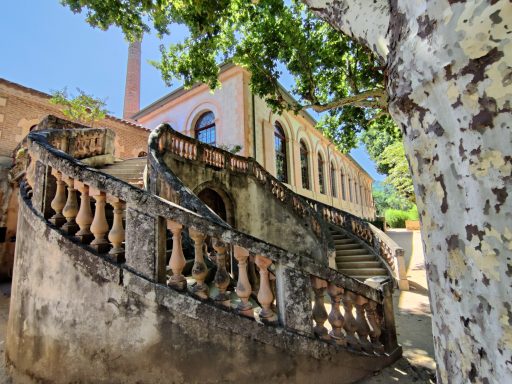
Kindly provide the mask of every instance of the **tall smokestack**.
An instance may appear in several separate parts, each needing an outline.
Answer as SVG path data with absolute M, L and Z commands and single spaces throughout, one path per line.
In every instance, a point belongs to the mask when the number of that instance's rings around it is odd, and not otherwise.
M 128 57 L 125 91 L 123 117 L 125 119 L 131 119 L 140 109 L 140 88 L 141 66 L 141 41 L 135 41 L 129 44 Z

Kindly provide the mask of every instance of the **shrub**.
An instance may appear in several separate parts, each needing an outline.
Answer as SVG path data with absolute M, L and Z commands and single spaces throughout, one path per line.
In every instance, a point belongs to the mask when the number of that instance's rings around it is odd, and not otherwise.
M 392 209 L 386 210 L 385 214 L 385 218 L 387 226 L 394 228 L 405 228 L 405 220 L 418 220 L 419 216 L 416 206 L 407 211 Z

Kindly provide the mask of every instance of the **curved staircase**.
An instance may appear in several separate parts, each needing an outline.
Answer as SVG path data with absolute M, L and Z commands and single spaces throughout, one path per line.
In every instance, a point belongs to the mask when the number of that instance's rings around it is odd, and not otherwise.
M 113 155 L 105 152 L 113 145 L 100 145 L 102 141 L 114 140 L 106 129 L 48 129 L 29 133 L 29 150 L 31 161 L 21 188 L 19 230 L 6 347 L 7 364 L 19 382 L 166 383 L 170 378 L 176 383 L 260 382 L 264 380 L 279 383 L 299 382 L 352 383 L 393 362 L 401 356 L 401 347 L 397 344 L 392 301 L 393 284 L 389 281 L 373 287 L 313 260 L 307 259 L 236 230 L 209 214 L 176 179 L 170 180 L 174 195 L 187 207 L 165 199 L 104 172 L 88 167 L 78 160 L 86 157 L 90 146 L 94 145 L 96 156 Z M 322 231 L 325 223 L 341 226 L 367 239 L 373 232 L 357 220 L 295 198 L 257 166 L 251 169 L 282 201 L 291 204 Z M 207 283 L 208 267 L 204 260 L 207 254 L 215 263 L 214 289 L 210 290 Z M 186 270 L 185 253 L 193 253 L 184 243 L 185 238 L 193 244 L 194 263 L 190 271 Z M 150 144 L 148 164 L 154 167 L 158 161 Z M 238 169 L 247 169 L 242 159 L 227 162 Z M 158 143 L 166 129 L 154 132 L 152 143 Z M 332 237 L 341 244 L 346 240 L 335 230 Z M 248 266 L 253 263 L 258 279 L 252 279 Z M 224 160 L 215 155 L 211 159 L 219 166 Z M 71 156 L 73 148 L 80 148 L 80 156 Z M 207 239 L 211 239 L 212 251 L 205 246 Z M 168 242 L 168 230 L 173 236 Z
M 216 171 L 252 178 L 270 192 L 270 197 L 278 201 L 312 229 L 323 248 L 324 253 L 334 260 L 328 264 L 341 272 L 362 282 L 369 278 L 382 282 L 387 277 L 396 282 L 400 289 L 408 290 L 408 285 L 405 269 L 403 250 L 384 233 L 362 219 L 351 214 L 295 193 L 272 175 L 254 159 L 243 157 L 204 143 L 175 131 L 168 124 L 162 124 L 152 134 L 149 141 L 149 154 L 148 165 L 153 168 L 155 177 L 149 181 L 155 185 L 168 185 L 182 195 L 177 201 L 186 202 L 196 198 L 188 189 L 178 188 L 183 184 L 166 159 L 175 158 L 179 164 L 184 162 L 196 164 L 197 168 L 212 168 Z M 154 186 L 153 190 L 163 189 Z M 160 195 L 166 199 L 165 194 Z
M 330 226 L 329 230 L 335 246 L 335 260 L 338 271 L 363 282 L 367 279 L 373 277 L 381 277 L 386 278 L 389 272 L 364 242 L 349 235 L 339 227 Z
M 147 157 L 138 157 L 140 158 L 125 159 L 127 160 L 117 161 L 113 164 L 104 166 L 99 168 L 103 172 L 117 178 L 130 184 L 137 187 L 142 188 L 144 187 L 144 172 L 146 167 L 147 161 Z

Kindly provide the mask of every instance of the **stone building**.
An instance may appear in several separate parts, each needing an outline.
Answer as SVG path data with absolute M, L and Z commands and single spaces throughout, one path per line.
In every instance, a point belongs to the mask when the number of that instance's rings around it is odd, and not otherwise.
M 240 155 L 253 158 L 294 192 L 351 213 L 362 218 L 375 219 L 375 211 L 371 193 L 373 180 L 365 170 L 349 155 L 342 153 L 315 128 L 316 122 L 306 111 L 296 114 L 290 111 L 285 111 L 281 114 L 274 114 L 262 99 L 253 95 L 249 87 L 250 74 L 243 69 L 232 64 L 226 64 L 221 67 L 219 79 L 222 86 L 212 93 L 206 85 L 199 84 L 188 90 L 180 88 L 165 96 L 139 111 L 132 117 L 140 124 L 151 129 L 164 122 L 169 124 L 176 130 L 188 136 L 198 138 L 203 142 L 226 148 L 240 147 Z M 285 97 L 292 98 L 283 88 L 282 92 Z
M 9 170 L 13 164 L 13 160 L 16 155 L 15 151 L 31 129 L 35 128 L 42 118 L 50 114 L 63 117 L 60 107 L 49 102 L 51 96 L 43 92 L 0 78 L 0 275 L 9 277 L 14 255 L 18 206 L 17 181 L 9 179 Z M 120 159 L 136 157 L 147 150 L 147 139 L 150 131 L 140 125 L 108 115 L 104 120 L 99 123 L 102 127 L 111 128 L 116 134 L 115 149 L 115 156 Z

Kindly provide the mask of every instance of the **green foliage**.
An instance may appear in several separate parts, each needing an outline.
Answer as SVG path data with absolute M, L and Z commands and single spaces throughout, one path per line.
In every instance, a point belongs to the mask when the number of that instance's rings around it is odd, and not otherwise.
M 386 210 L 385 214 L 385 218 L 387 226 L 394 228 L 405 228 L 405 220 L 418 220 L 418 213 L 416 205 L 407 211 L 391 209 Z
M 220 144 L 222 145 L 218 145 L 217 147 L 223 150 L 225 150 L 233 154 L 237 154 L 238 153 L 242 150 L 242 146 L 238 145 L 230 145 Z
M 405 155 L 405 151 L 401 141 L 398 141 L 384 148 L 378 163 L 389 169 L 385 182 L 393 186 L 399 195 L 407 199 L 412 202 L 415 202 L 415 198 L 414 189 L 408 163 Z
M 391 185 L 387 184 L 383 184 L 381 185 L 375 185 L 372 192 L 375 205 L 377 213 L 377 216 L 384 216 L 386 210 L 390 209 L 401 210 L 409 210 L 414 206 L 411 202 L 400 195 L 397 192 Z
M 359 138 L 364 145 L 371 159 L 376 163 L 378 172 L 382 174 L 389 174 L 389 167 L 385 164 L 379 161 L 382 154 L 387 147 L 397 142 L 401 142 L 401 132 L 393 121 L 390 116 L 386 115 L 379 118 L 378 120 L 371 123 L 368 129 L 362 132 Z
M 370 51 L 334 29 L 327 23 L 315 17 L 300 0 L 263 0 L 254 1 L 242 0 L 197 1 L 193 0 L 161 0 L 157 1 L 137 0 L 60 0 L 74 12 L 85 12 L 89 24 L 106 30 L 111 25 L 119 26 L 129 40 L 138 39 L 153 26 L 160 35 L 170 34 L 170 25 L 174 22 L 188 27 L 188 37 L 179 43 L 166 48 L 161 46 L 162 60 L 154 64 L 159 68 L 166 83 L 170 84 L 177 79 L 190 86 L 198 82 L 204 82 L 213 88 L 218 87 L 219 62 L 229 60 L 248 69 L 252 73 L 250 86 L 253 92 L 264 99 L 274 111 L 312 109 L 318 112 L 330 111 L 320 122 L 323 132 L 331 138 L 340 149 L 346 151 L 355 146 L 357 133 L 371 125 L 379 125 L 383 120 L 379 117 L 387 113 L 387 101 L 384 83 L 385 76 L 382 68 Z M 295 79 L 292 92 L 300 102 L 295 102 L 284 93 L 278 83 L 283 65 Z
M 77 88 L 78 95 L 69 97 L 66 89 L 59 91 L 53 91 L 50 101 L 53 104 L 59 105 L 63 106 L 62 113 L 69 119 L 93 127 L 94 123 L 104 118 L 108 112 L 105 108 L 106 104 L 105 100 L 99 99 L 87 94 L 83 91 Z
M 380 118 L 381 122 L 377 125 L 370 125 L 369 129 L 363 132 L 360 136 L 360 140 L 364 145 L 370 157 L 376 164 L 378 172 L 386 175 L 385 183 L 392 187 L 393 191 L 405 199 L 413 203 L 415 202 L 415 197 L 412 179 L 402 142 L 400 131 L 392 121 L 389 116 L 384 116 Z

